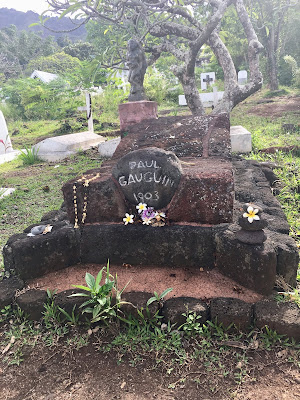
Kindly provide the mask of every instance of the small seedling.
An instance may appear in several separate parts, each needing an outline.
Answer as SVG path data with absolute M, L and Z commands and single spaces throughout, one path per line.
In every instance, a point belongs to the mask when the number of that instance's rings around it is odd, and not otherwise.
M 172 288 L 167 288 L 159 295 L 158 293 L 154 291 L 154 296 L 149 299 L 148 299 L 147 303 L 147 307 L 151 304 L 156 301 L 159 303 L 160 307 L 162 306 L 162 301 L 165 296 L 174 289 Z

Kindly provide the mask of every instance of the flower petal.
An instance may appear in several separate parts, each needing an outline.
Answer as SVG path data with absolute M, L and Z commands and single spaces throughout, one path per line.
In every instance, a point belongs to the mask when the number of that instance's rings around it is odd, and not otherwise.
M 259 210 L 258 209 L 254 209 L 253 213 L 254 211 L 254 214 L 258 214 Z
M 248 217 L 249 214 L 245 212 L 244 214 L 243 212 L 243 217 L 245 218 L 249 218 Z
M 253 217 L 248 217 L 249 224 L 250 223 L 254 222 L 253 221 Z
M 252 218 L 255 220 L 260 220 L 260 217 L 257 215 L 256 215 Z
M 248 206 L 247 211 L 249 213 L 253 212 L 253 207 L 252 206 Z

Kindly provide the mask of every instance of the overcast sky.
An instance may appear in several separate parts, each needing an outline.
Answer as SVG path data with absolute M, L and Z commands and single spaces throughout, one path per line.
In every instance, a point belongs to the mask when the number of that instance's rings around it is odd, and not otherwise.
M 12 8 L 21 11 L 25 11 L 31 10 L 40 13 L 48 8 L 47 6 L 48 6 L 45 0 L 0 0 L 0 8 L 6 7 L 7 8 Z

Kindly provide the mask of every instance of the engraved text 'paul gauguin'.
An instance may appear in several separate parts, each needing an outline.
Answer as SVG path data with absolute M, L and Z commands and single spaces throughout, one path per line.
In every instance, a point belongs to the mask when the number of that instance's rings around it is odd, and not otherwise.
M 148 148 L 134 151 L 122 157 L 114 168 L 113 175 L 117 180 L 127 200 L 134 204 L 142 203 L 146 203 L 150 206 L 158 209 L 167 205 L 173 196 L 179 182 L 181 174 L 180 163 L 176 156 L 170 152 L 155 148 Z

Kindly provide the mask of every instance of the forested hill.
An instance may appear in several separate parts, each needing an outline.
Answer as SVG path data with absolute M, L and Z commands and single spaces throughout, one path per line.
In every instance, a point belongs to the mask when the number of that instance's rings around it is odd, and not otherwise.
M 0 29 L 9 26 L 13 24 L 20 30 L 28 30 L 36 32 L 42 32 L 42 35 L 46 37 L 50 35 L 56 37 L 60 37 L 66 35 L 71 39 L 74 40 L 84 39 L 86 35 L 86 30 L 84 26 L 81 27 L 73 31 L 67 33 L 59 32 L 52 32 L 52 30 L 57 31 L 62 31 L 74 29 L 74 25 L 70 19 L 64 17 L 60 19 L 57 17 L 53 17 L 47 20 L 46 24 L 51 30 L 46 29 L 40 26 L 28 27 L 33 23 L 39 22 L 39 14 L 32 11 L 23 12 L 12 9 L 4 8 L 0 8 Z

